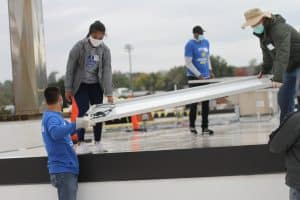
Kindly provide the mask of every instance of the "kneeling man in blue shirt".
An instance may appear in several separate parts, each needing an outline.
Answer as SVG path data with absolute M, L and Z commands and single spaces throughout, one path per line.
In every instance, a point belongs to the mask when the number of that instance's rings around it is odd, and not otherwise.
M 48 168 L 52 185 L 57 188 L 58 196 L 58 200 L 74 200 L 76 199 L 78 184 L 79 165 L 77 156 L 75 152 L 71 138 L 72 134 L 76 133 L 76 130 L 82 128 L 86 129 L 90 126 L 90 121 L 85 118 L 78 118 L 76 122 L 70 123 L 63 118 L 61 114 L 62 107 L 63 103 L 63 99 L 60 92 L 59 88 L 55 87 L 49 87 L 45 89 L 44 94 L 45 100 L 47 104 L 47 111 L 43 112 L 42 125 L 42 135 L 48 157 Z

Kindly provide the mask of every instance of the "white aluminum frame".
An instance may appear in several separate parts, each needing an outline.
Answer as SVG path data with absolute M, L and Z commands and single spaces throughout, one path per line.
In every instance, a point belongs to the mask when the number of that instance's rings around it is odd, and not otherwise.
M 255 90 L 267 88 L 271 86 L 270 77 L 266 77 L 259 79 L 254 76 L 241 79 L 234 79 L 218 83 L 213 83 L 208 85 L 196 87 L 185 89 L 169 92 L 163 94 L 153 95 L 131 99 L 120 102 L 110 106 L 108 105 L 97 105 L 92 107 L 88 112 L 89 117 L 94 123 L 101 122 L 126 117 L 133 115 L 145 113 L 157 110 L 175 107 L 189 104 L 218 98 L 237 94 Z M 99 117 L 96 116 L 100 113 Z

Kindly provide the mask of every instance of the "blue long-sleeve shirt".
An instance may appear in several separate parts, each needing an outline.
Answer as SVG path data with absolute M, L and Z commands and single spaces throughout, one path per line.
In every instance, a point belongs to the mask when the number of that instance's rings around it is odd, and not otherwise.
M 196 77 L 198 76 L 194 73 L 193 74 L 193 69 L 191 69 L 191 67 L 195 70 L 199 72 L 205 78 L 209 78 L 210 76 L 210 62 L 209 58 L 210 54 L 210 45 L 208 40 L 206 39 L 199 41 L 193 39 L 188 41 L 188 42 L 185 46 L 185 58 L 191 58 L 192 60 L 192 64 L 193 66 L 187 66 L 187 70 L 186 72 L 187 76 L 191 76 Z
M 47 111 L 43 113 L 42 126 L 42 133 L 43 139 L 48 156 L 48 169 L 50 174 L 57 173 L 65 173 L 67 172 L 75 174 L 79 174 L 79 165 L 77 156 L 73 147 L 73 144 L 70 136 L 76 132 L 76 123 L 70 123 L 63 119 L 62 115 L 58 112 L 51 111 Z

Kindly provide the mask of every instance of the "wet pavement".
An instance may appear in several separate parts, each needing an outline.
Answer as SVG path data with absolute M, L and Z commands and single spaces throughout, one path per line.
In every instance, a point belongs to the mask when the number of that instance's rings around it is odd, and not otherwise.
M 210 128 L 214 130 L 215 134 L 211 136 L 200 134 L 196 135 L 189 133 L 187 118 L 175 118 L 157 119 L 153 122 L 146 124 L 147 132 L 128 132 L 129 127 L 124 126 L 114 128 L 107 126 L 104 131 L 102 141 L 109 154 L 110 153 L 148 151 L 152 151 L 178 149 L 203 148 L 213 147 L 236 146 L 247 145 L 266 144 L 268 141 L 268 134 L 278 126 L 278 116 L 264 116 L 259 118 L 255 117 L 241 118 L 240 120 L 233 114 L 218 114 L 210 116 Z M 10 139 L 6 143 L 7 147 L 10 142 L 22 143 L 22 139 L 26 138 L 27 146 L 17 146 L 13 149 L 6 149 L 1 146 L 3 151 L 0 151 L 0 158 L 33 157 L 46 156 L 39 131 L 39 121 L 28 121 L 26 122 L 18 122 L 18 124 L 14 124 L 15 130 L 18 128 L 28 129 L 26 133 L 19 133 L 14 135 L 12 131 L 9 134 Z M 5 128 L 13 128 L 7 124 L 1 123 L 0 126 L 1 135 Z M 92 140 L 93 136 L 92 133 L 87 133 L 86 138 Z M 197 125 L 198 131 L 201 133 L 200 127 L 201 123 L 198 118 Z M 93 143 L 89 142 L 91 148 L 93 148 Z M 27 138 L 23 135 L 27 134 Z M 32 144 L 29 141 L 31 138 Z M 19 135 L 22 136 L 20 140 Z

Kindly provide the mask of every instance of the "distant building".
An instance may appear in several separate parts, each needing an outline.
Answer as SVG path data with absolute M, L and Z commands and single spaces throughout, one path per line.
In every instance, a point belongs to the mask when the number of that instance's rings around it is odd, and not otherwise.
M 132 91 L 130 89 L 126 88 L 117 88 L 114 92 L 114 96 L 118 97 L 119 98 L 126 98 L 131 97 Z M 149 91 L 145 90 L 141 91 L 134 91 L 133 93 L 133 97 L 137 97 L 149 95 L 150 93 Z
M 234 76 L 248 76 L 255 75 L 256 69 L 255 67 L 237 67 L 235 68 L 234 69 Z

